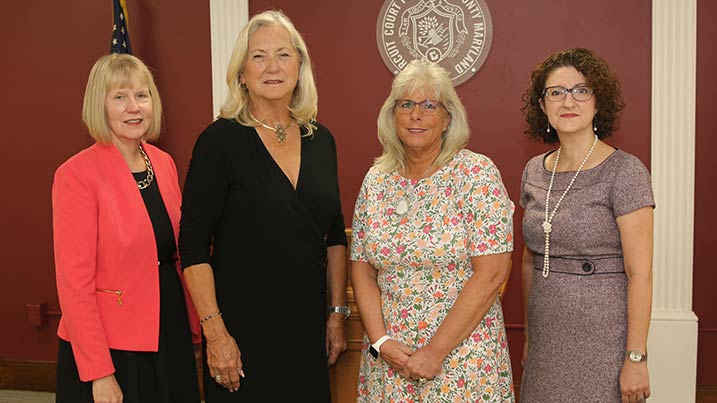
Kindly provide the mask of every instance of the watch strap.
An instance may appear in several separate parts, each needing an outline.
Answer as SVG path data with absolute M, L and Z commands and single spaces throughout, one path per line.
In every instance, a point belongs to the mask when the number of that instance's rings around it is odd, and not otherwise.
M 378 359 L 380 355 L 380 348 L 382 344 L 391 339 L 391 337 L 387 335 L 385 335 L 381 337 L 374 343 L 370 345 L 369 352 L 375 359 Z
M 343 318 L 347 318 L 349 317 L 351 312 L 349 307 L 346 305 L 342 305 L 344 306 L 332 306 L 328 308 L 328 314 L 337 313 L 341 314 L 345 317 Z

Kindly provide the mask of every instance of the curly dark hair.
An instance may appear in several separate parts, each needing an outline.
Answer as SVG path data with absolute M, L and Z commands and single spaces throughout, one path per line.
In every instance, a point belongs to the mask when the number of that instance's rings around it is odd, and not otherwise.
M 547 117 L 540 107 L 540 99 L 544 97 L 545 83 L 549 75 L 559 67 L 573 67 L 586 77 L 587 83 L 594 91 L 597 112 L 594 119 L 597 130 L 598 138 L 603 139 L 609 137 L 617 130 L 620 114 L 625 107 L 620 84 L 616 76 L 604 60 L 588 49 L 580 48 L 573 48 L 553 53 L 536 66 L 531 75 L 531 81 L 523 96 L 524 105 L 522 109 L 525 115 L 528 126 L 525 132 L 531 140 L 551 144 L 558 142 L 558 138 L 555 130 L 546 132 L 549 122 Z

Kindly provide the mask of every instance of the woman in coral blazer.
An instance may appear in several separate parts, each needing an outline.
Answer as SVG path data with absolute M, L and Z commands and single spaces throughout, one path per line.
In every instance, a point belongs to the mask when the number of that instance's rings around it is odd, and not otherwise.
M 63 313 L 58 330 L 59 337 L 57 402 L 193 402 L 200 402 L 192 343 L 194 334 L 199 336 L 199 325 L 196 314 L 184 290 L 177 263 L 176 244 L 180 214 L 181 195 L 174 163 L 169 155 L 145 141 L 158 138 L 161 119 L 161 103 L 151 73 L 141 61 L 133 56 L 116 54 L 101 57 L 91 71 L 86 90 L 83 109 L 83 119 L 96 143 L 72 157 L 57 169 L 53 186 L 53 217 L 56 272 L 59 301 Z

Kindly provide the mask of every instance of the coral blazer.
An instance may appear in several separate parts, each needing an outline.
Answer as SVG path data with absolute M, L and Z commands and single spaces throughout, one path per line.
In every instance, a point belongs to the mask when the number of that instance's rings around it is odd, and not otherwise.
M 57 169 L 52 190 L 54 247 L 57 287 L 62 316 L 59 323 L 58 336 L 71 343 L 81 381 L 89 381 L 109 375 L 115 372 L 109 349 L 133 351 L 158 351 L 160 301 L 157 251 L 153 228 L 141 194 L 124 158 L 115 146 L 96 143 L 70 158 Z M 143 144 L 144 148 L 152 163 L 161 195 L 173 226 L 176 240 L 180 216 L 181 194 L 175 165 L 170 155 L 149 144 Z M 199 342 L 200 333 L 198 317 L 185 286 L 184 290 L 194 342 Z M 177 264 L 177 271 L 182 279 L 181 269 Z

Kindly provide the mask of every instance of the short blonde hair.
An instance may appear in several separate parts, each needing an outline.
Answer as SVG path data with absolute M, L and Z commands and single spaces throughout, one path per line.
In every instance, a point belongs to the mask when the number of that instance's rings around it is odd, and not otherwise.
M 419 90 L 441 102 L 448 112 L 450 119 L 447 129 L 443 134 L 441 150 L 434 164 L 438 167 L 442 166 L 452 159 L 467 144 L 470 134 L 465 110 L 454 88 L 448 72 L 437 64 L 423 59 L 411 61 L 395 78 L 393 82 L 391 92 L 381 108 L 378 119 L 378 138 L 383 147 L 383 154 L 375 160 L 374 165 L 384 172 L 400 171 L 406 169 L 405 150 L 396 130 L 394 117 L 396 100 L 402 98 L 408 93 Z
M 313 123 L 316 121 L 318 97 L 311 62 L 306 44 L 303 39 L 287 16 L 280 11 L 270 10 L 258 14 L 251 18 L 238 34 L 230 61 L 228 66 L 226 79 L 229 90 L 228 98 L 221 108 L 219 117 L 233 119 L 246 126 L 256 126 L 256 121 L 250 117 L 249 104 L 249 93 L 241 88 L 239 76 L 243 73 L 248 54 L 248 44 L 250 36 L 261 27 L 270 26 L 279 26 L 286 29 L 299 56 L 300 61 L 298 82 L 293 94 L 289 109 L 291 116 L 296 120 L 298 124 L 306 129 L 308 135 L 311 135 L 316 127 Z
M 82 113 L 82 118 L 90 134 L 97 142 L 107 144 L 111 143 L 111 131 L 107 118 L 105 103 L 105 99 L 108 92 L 114 89 L 124 87 L 135 81 L 147 86 L 151 95 L 153 114 L 152 120 L 148 129 L 142 140 L 147 141 L 155 140 L 159 137 L 161 126 L 162 107 L 160 97 L 152 75 L 146 65 L 137 57 L 127 54 L 112 54 L 101 57 L 94 65 L 89 76 L 85 92 Z

